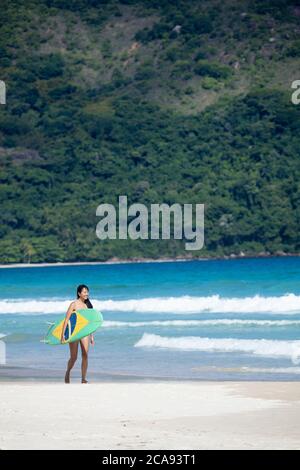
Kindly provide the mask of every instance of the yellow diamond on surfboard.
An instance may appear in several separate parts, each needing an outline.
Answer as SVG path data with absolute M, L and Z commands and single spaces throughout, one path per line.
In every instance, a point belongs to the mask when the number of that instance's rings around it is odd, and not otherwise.
M 67 323 L 65 330 L 64 338 L 66 343 L 74 342 L 92 333 L 98 329 L 103 323 L 103 319 L 102 315 L 98 310 L 86 308 L 87 309 L 79 309 L 73 312 L 70 317 Z M 65 317 L 60 319 L 51 326 L 48 331 L 45 338 L 44 342 L 48 344 L 54 345 L 61 344 L 61 337 L 63 325 L 64 325 Z

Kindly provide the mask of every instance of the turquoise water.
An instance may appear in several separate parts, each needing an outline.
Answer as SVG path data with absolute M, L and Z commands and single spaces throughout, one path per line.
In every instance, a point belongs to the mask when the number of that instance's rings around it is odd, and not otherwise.
M 40 342 L 48 328 L 46 322 L 53 322 L 66 313 L 69 303 L 75 298 L 76 286 L 82 283 L 89 285 L 91 302 L 103 313 L 104 326 L 95 333 L 96 346 L 90 349 L 89 366 L 90 373 L 145 377 L 220 380 L 299 380 L 300 373 L 300 257 L 176 262 L 141 263 L 0 269 L 0 333 L 6 335 L 3 339 L 6 346 L 6 365 L 1 367 L 2 372 L 8 368 L 32 368 L 42 375 L 51 371 L 59 376 L 63 373 L 68 357 L 68 345 L 50 346 Z M 79 370 L 81 364 L 79 360 L 74 369 Z

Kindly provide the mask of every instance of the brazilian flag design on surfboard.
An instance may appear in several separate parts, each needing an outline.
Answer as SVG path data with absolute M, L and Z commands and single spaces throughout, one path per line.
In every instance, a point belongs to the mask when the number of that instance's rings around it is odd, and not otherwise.
M 85 309 L 79 309 L 73 312 L 70 317 L 67 324 L 65 329 L 64 338 L 66 343 L 70 343 L 78 340 L 94 332 L 101 326 L 103 322 L 103 318 L 101 313 L 95 309 L 83 308 Z M 48 344 L 55 345 L 61 344 L 61 337 L 63 325 L 64 325 L 65 317 L 52 324 L 46 335 L 44 342 Z

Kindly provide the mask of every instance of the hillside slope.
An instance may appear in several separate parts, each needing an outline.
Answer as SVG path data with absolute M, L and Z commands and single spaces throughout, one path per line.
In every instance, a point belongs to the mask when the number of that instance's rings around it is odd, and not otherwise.
M 291 103 L 291 82 L 299 78 L 300 52 L 299 28 L 300 8 L 296 1 L 183 1 L 43 0 L 3 0 L 6 16 L 1 18 L 0 49 L 0 78 L 7 84 L 7 104 L 0 107 L 0 188 L 2 205 L 0 231 L 0 262 L 103 260 L 116 256 L 121 258 L 187 255 L 182 240 L 98 240 L 95 235 L 97 206 L 102 202 L 117 204 L 119 194 L 128 195 L 128 203 L 205 203 L 205 248 L 188 256 L 220 256 L 232 253 L 299 252 L 300 138 L 300 108 Z

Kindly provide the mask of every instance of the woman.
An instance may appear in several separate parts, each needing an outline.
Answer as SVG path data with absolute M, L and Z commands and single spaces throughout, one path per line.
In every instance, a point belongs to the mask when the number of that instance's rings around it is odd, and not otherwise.
M 94 345 L 94 338 L 93 333 L 79 340 L 69 343 L 70 353 L 70 358 L 68 362 L 67 369 L 65 376 L 65 383 L 70 383 L 70 373 L 77 359 L 79 341 L 81 346 L 82 360 L 81 371 L 82 375 L 81 382 L 84 383 L 88 383 L 86 376 L 88 364 L 88 357 L 89 339 L 92 345 Z M 61 343 L 65 343 L 64 336 L 66 326 L 73 311 L 84 308 L 94 308 L 88 297 L 89 293 L 89 290 L 87 286 L 82 284 L 77 287 L 77 299 L 71 303 L 67 311 L 62 331 L 61 339 Z

